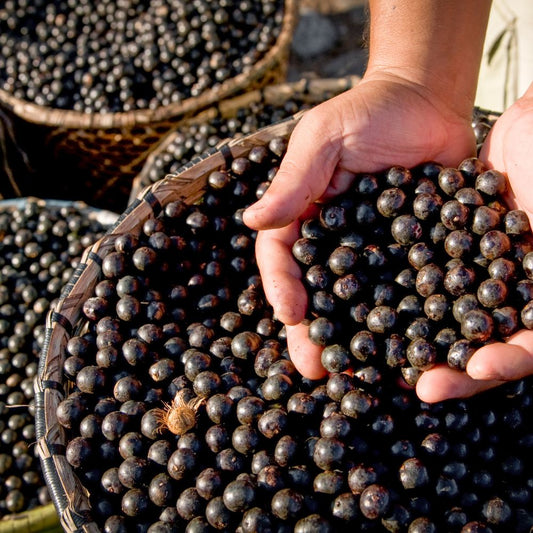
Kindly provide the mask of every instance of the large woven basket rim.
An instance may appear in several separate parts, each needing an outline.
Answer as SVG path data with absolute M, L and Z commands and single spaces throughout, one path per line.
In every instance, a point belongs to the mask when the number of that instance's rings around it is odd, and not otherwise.
M 44 476 L 63 528 L 67 532 L 96 532 L 101 531 L 91 517 L 89 496 L 65 458 L 65 434 L 58 424 L 55 408 L 65 395 L 62 370 L 65 344 L 72 334 L 76 334 L 82 315 L 81 303 L 85 296 L 92 295 L 92 290 L 99 280 L 100 266 L 104 257 L 114 249 L 114 242 L 118 235 L 131 232 L 139 234 L 143 223 L 149 218 L 155 217 L 168 202 L 180 199 L 192 205 L 201 198 L 205 189 L 207 177 L 212 170 L 226 167 L 231 159 L 244 155 L 255 145 L 264 145 L 273 137 L 290 135 L 303 112 L 288 119 L 261 129 L 245 137 L 227 141 L 214 152 L 184 170 L 179 174 L 168 176 L 140 193 L 104 236 L 93 245 L 86 249 L 74 274 L 65 287 L 56 305 L 48 312 L 44 343 L 39 364 L 39 370 L 34 382 L 35 396 L 35 414 L 37 449 Z
M 175 117 L 191 114 L 210 105 L 219 100 L 244 90 L 255 80 L 259 79 L 267 72 L 277 66 L 283 56 L 288 53 L 298 16 L 298 0 L 285 0 L 283 7 L 283 18 L 280 33 L 274 45 L 247 72 L 243 72 L 213 88 L 208 89 L 196 97 L 187 98 L 181 102 L 174 103 L 151 110 L 141 109 L 126 112 L 106 113 L 86 113 L 79 111 L 59 109 L 40 105 L 20 99 L 1 89 L 0 90 L 0 102 L 6 106 L 17 116 L 31 123 L 52 127 L 71 129 L 89 129 L 132 128 L 138 126 L 143 126 L 166 121 Z

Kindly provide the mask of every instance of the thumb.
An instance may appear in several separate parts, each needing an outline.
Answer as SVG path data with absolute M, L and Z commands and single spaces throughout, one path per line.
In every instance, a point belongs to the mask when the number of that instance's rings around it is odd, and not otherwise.
M 319 106 L 305 113 L 293 131 L 288 144 L 287 151 L 272 182 L 263 196 L 244 212 L 244 221 L 250 228 L 259 230 L 284 227 L 292 222 L 305 212 L 309 205 L 322 196 L 334 174 L 339 158 L 339 152 L 336 148 L 340 135 L 328 129 Z

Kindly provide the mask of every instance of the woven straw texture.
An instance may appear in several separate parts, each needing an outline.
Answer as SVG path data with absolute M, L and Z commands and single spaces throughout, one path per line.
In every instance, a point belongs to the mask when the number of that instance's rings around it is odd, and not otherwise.
M 282 25 L 276 43 L 249 70 L 205 91 L 197 97 L 191 97 L 177 103 L 151 110 L 145 109 L 126 112 L 94 114 L 45 107 L 16 98 L 0 89 L 0 109 L 29 125 L 33 126 L 32 130 L 21 133 L 26 138 L 28 134 L 46 149 L 37 156 L 52 154 L 57 158 L 64 157 L 64 166 L 75 165 L 77 176 L 73 179 L 80 179 L 80 175 L 88 175 L 88 182 L 79 184 L 79 191 L 94 191 L 96 200 L 118 190 L 127 195 L 131 187 L 131 180 L 141 169 L 143 163 L 154 144 L 178 123 L 221 100 L 244 92 L 280 82 L 285 79 L 291 42 L 298 16 L 298 0 L 285 0 Z M 86 195 L 82 197 L 94 205 L 99 205 Z
M 63 365 L 66 345 L 71 337 L 83 329 L 82 310 L 83 302 L 93 294 L 94 287 L 100 280 L 102 260 L 113 250 L 116 237 L 126 233 L 139 235 L 145 221 L 156 216 L 167 203 L 180 199 L 190 204 L 197 202 L 203 195 L 209 174 L 216 169 L 224 168 L 229 160 L 247 154 L 253 146 L 267 144 L 272 138 L 289 135 L 300 118 L 300 113 L 290 119 L 258 131 L 241 139 L 226 142 L 215 151 L 185 169 L 177 175 L 167 177 L 142 192 L 129 206 L 106 235 L 84 253 L 80 264 L 72 278 L 65 288 L 58 303 L 48 316 L 45 342 L 38 372 L 35 382 L 37 448 L 46 482 L 60 518 L 61 525 L 66 532 L 95 532 L 100 530 L 91 518 L 89 496 L 65 458 L 66 435 L 58 421 L 56 413 L 58 405 L 68 392 L 64 389 L 63 376 Z

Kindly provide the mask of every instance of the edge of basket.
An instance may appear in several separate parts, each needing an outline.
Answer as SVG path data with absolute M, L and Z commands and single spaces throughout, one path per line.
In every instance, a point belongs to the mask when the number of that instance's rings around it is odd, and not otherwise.
M 360 76 L 352 75 L 343 77 L 321 78 L 302 78 L 298 80 L 289 82 L 282 82 L 244 93 L 225 99 L 195 115 L 183 121 L 173 129 L 166 134 L 153 146 L 145 160 L 141 169 L 134 179 L 128 203 L 132 202 L 143 189 L 154 184 L 142 184 L 154 161 L 172 142 L 177 128 L 204 123 L 217 117 L 228 118 L 232 116 L 237 109 L 242 108 L 254 103 L 263 102 L 270 104 L 281 103 L 295 95 L 312 99 L 317 98 L 322 94 L 339 94 L 353 87 L 360 82 Z M 221 141 L 217 146 L 207 149 L 204 153 L 196 156 L 192 161 L 197 161 L 208 156 L 227 140 Z M 176 172 L 182 171 L 182 167 Z M 183 166 L 191 166 L 187 164 Z

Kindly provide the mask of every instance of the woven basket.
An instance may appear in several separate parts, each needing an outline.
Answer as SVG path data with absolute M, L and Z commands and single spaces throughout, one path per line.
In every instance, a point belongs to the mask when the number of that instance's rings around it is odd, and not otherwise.
M 66 394 L 63 381 L 63 364 L 66 344 L 71 337 L 83 327 L 82 304 L 93 292 L 95 286 L 100 280 L 101 262 L 106 255 L 114 250 L 115 239 L 126 232 L 139 235 L 145 221 L 155 217 L 167 203 L 180 199 L 190 204 L 197 202 L 203 195 L 209 174 L 212 170 L 225 167 L 228 161 L 248 153 L 253 146 L 267 144 L 270 139 L 281 136 L 288 136 L 300 118 L 300 113 L 290 119 L 258 131 L 241 139 L 226 142 L 215 151 L 177 175 L 163 179 L 144 191 L 129 206 L 106 235 L 93 246 L 86 250 L 80 264 L 55 308 L 48 314 L 46 337 L 35 386 L 37 448 L 46 482 L 60 518 L 61 524 L 66 532 L 95 532 L 100 530 L 91 517 L 89 495 L 65 458 L 66 435 L 56 416 L 57 407 Z
M 289 100 L 293 100 L 301 107 L 305 106 L 309 107 L 322 102 L 356 85 L 361 79 L 357 76 L 347 76 L 347 77 L 324 79 L 302 79 L 296 82 L 275 84 L 251 91 L 235 97 L 223 100 L 193 117 L 184 121 L 161 139 L 148 156 L 141 171 L 134 180 L 130 196 L 130 203 L 145 187 L 153 185 L 154 180 L 150 176 L 157 161 L 180 134 L 187 136 L 188 131 L 193 127 L 204 124 L 209 124 L 215 121 L 222 124 L 235 117 L 241 112 L 250 112 L 253 105 L 260 109 L 266 106 L 271 106 L 273 110 L 281 109 Z M 191 158 L 185 157 L 183 163 L 188 162 Z M 270 124 L 259 124 L 264 127 Z
M 243 138 L 224 142 L 218 149 L 195 162 L 175 175 L 167 177 L 144 190 L 137 196 L 106 235 L 93 246 L 85 251 L 81 264 L 65 289 L 58 304 L 48 317 L 46 339 L 38 375 L 35 382 L 37 447 L 47 483 L 65 532 L 99 532 L 99 527 L 92 516 L 89 493 L 65 458 L 67 436 L 56 415 L 58 405 L 68 393 L 63 375 L 63 364 L 66 354 L 66 346 L 70 338 L 82 331 L 85 324 L 82 309 L 83 302 L 94 293 L 94 289 L 100 280 L 102 262 L 108 254 L 113 252 L 116 239 L 123 234 L 140 235 L 145 222 L 156 217 L 168 203 L 178 200 L 191 204 L 198 202 L 204 195 L 208 176 L 213 170 L 227 167 L 234 158 L 246 155 L 252 147 L 266 144 L 272 139 L 279 136 L 288 137 L 301 116 L 301 113 L 287 120 L 265 128 Z
M 143 109 L 126 112 L 94 114 L 45 107 L 16 98 L 0 89 L 0 109 L 34 127 L 20 134 L 25 138 L 31 135 L 33 150 L 40 148 L 34 157 L 42 160 L 53 156 L 53 172 L 47 172 L 46 188 L 55 187 L 68 199 L 82 199 L 95 206 L 114 209 L 118 206 L 110 204 L 110 193 L 121 195 L 127 200 L 131 186 L 131 180 L 141 169 L 144 161 L 152 146 L 176 124 L 221 100 L 240 93 L 281 81 L 285 78 L 291 41 L 298 15 L 298 0 L 285 0 L 283 19 L 276 43 L 250 69 L 204 92 L 198 96 L 152 110 Z M 42 197 L 39 180 L 35 180 L 31 185 L 38 189 L 21 191 L 22 195 L 32 194 Z M 60 183 L 50 183 L 58 179 Z M 72 179 L 73 171 L 76 177 Z

